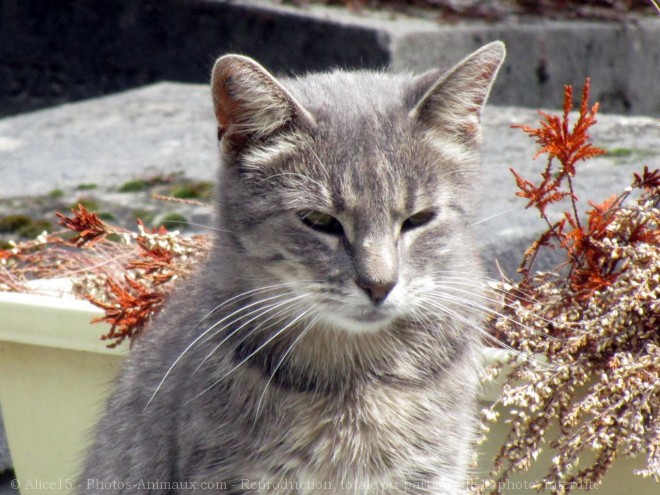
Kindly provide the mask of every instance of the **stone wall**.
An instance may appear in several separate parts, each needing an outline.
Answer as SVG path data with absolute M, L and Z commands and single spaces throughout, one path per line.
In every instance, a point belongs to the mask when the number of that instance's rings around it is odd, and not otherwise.
M 272 71 L 291 73 L 320 70 L 336 66 L 420 70 L 454 63 L 475 48 L 495 38 L 506 41 L 510 53 L 491 99 L 491 103 L 535 107 L 556 106 L 565 83 L 581 86 L 586 76 L 593 77 L 593 98 L 601 102 L 603 111 L 660 116 L 660 94 L 657 83 L 660 72 L 660 16 L 631 19 L 627 22 L 545 21 L 541 19 L 511 19 L 496 23 L 464 22 L 449 25 L 379 12 L 351 13 L 343 9 L 321 7 L 293 8 L 262 0 L 225 1 L 219 0 L 88 0 L 75 2 L 63 0 L 4 0 L 0 5 L 0 116 L 102 95 L 161 81 L 207 83 L 212 63 L 219 54 L 237 52 L 253 56 Z

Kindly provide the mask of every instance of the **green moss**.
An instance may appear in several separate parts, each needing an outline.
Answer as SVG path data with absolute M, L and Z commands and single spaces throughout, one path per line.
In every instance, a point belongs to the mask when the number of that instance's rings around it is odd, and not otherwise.
M 28 238 L 34 238 L 38 236 L 43 232 L 51 230 L 51 223 L 46 220 L 41 219 L 39 220 L 34 220 L 29 224 L 25 225 L 19 229 L 18 229 L 17 233 L 23 237 Z
M 97 215 L 101 220 L 108 222 L 114 221 L 115 219 L 114 215 L 112 213 L 108 212 L 98 212 Z
M 122 192 L 131 193 L 138 192 L 142 192 L 159 185 L 171 184 L 174 179 L 174 176 L 169 176 L 157 175 L 152 177 L 144 179 L 137 179 L 126 182 L 119 187 L 117 191 Z
M 616 157 L 621 158 L 628 157 L 632 156 L 635 152 L 636 151 L 630 148 L 618 147 L 620 148 L 614 148 L 610 150 L 607 150 L 607 156 L 612 157 Z
M 41 219 L 34 219 L 26 215 L 18 214 L 13 215 L 8 215 L 0 218 L 0 232 L 5 233 L 13 233 L 26 238 L 33 238 L 39 235 L 45 230 L 51 230 L 51 224 L 49 221 Z
M 105 239 L 111 242 L 120 243 L 122 242 L 122 239 L 120 235 L 116 234 L 112 233 L 114 234 L 109 234 Z
M 70 208 L 77 209 L 78 205 L 81 205 L 87 209 L 87 210 L 95 212 L 98 211 L 100 205 L 96 199 L 87 197 L 82 197 L 70 205 Z
M 143 179 L 137 179 L 139 180 L 134 180 L 126 182 L 119 187 L 118 191 L 123 193 L 140 192 L 144 191 L 150 188 L 152 184 L 151 182 Z
M 154 221 L 155 217 L 155 213 L 152 211 L 142 209 L 132 210 L 131 214 L 132 218 L 136 220 L 142 220 L 145 225 L 152 225 Z
M 158 225 L 162 225 L 169 230 L 182 230 L 188 228 L 188 220 L 182 215 L 178 213 L 169 213 L 164 215 L 157 220 Z
M 633 158 L 637 160 L 647 158 L 654 155 L 652 151 L 637 148 L 617 147 L 605 151 L 607 152 L 606 156 L 612 158 L 624 159 Z M 622 164 L 626 162 L 621 161 Z
M 170 193 L 173 197 L 183 199 L 192 199 L 205 200 L 210 199 L 215 185 L 209 181 L 191 181 L 174 185 L 170 190 Z
M 76 189 L 81 191 L 88 190 L 92 190 L 97 188 L 98 187 L 97 184 L 91 183 L 82 183 L 84 184 L 79 184 L 76 188 Z
M 13 214 L 0 217 L 0 232 L 5 233 L 10 233 L 17 232 L 21 229 L 29 225 L 33 222 L 32 218 L 26 215 L 20 214 Z
M 52 199 L 57 199 L 61 198 L 66 194 L 60 189 L 53 189 L 47 193 L 47 197 L 51 198 Z

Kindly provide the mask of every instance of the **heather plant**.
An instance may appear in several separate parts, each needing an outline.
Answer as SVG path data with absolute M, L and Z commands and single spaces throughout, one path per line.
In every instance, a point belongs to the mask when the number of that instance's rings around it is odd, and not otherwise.
M 491 331 L 507 347 L 520 352 L 513 354 L 500 398 L 484 414 L 489 421 L 510 419 L 510 430 L 495 459 L 491 482 L 481 487 L 503 487 L 513 474 L 528 469 L 544 447 L 550 446 L 556 452 L 545 476 L 535 486 L 558 495 L 568 493 L 576 486 L 597 486 L 617 457 L 646 456 L 646 467 L 635 474 L 660 480 L 660 210 L 660 170 L 644 168 L 624 191 L 598 204 L 590 202 L 586 215 L 574 188 L 579 163 L 605 152 L 589 143 L 589 128 L 595 124 L 598 105 L 588 106 L 589 83 L 587 79 L 576 123 L 571 129 L 572 87 L 566 86 L 563 116 L 559 117 L 541 112 L 543 119 L 539 128 L 517 125 L 541 145 L 536 155 L 548 157 L 539 182 L 529 181 L 512 169 L 519 190 L 518 195 L 528 200 L 527 208 L 535 208 L 547 227 L 525 253 L 519 270 L 520 281 L 503 280 L 498 289 L 503 305 L 487 323 Z M 544 249 L 563 252 L 563 262 L 551 272 L 535 272 L 535 262 Z M 557 221 L 551 221 L 547 208 L 558 203 L 568 203 L 568 208 Z M 509 418 L 498 418 L 499 405 L 506 406 Z M 492 372 L 503 373 L 502 366 Z

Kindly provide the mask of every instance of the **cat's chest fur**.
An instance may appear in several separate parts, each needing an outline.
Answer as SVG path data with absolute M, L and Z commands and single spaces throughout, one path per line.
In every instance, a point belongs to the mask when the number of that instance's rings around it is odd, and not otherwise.
M 361 493 L 399 493 L 415 476 L 414 470 L 425 470 L 425 459 L 418 447 L 437 438 L 427 430 L 434 423 L 431 418 L 437 414 L 437 405 L 428 403 L 428 390 L 389 393 L 381 390 L 377 393 L 369 393 L 343 402 L 334 400 L 316 400 L 301 396 L 283 416 L 295 420 L 297 428 L 282 428 L 280 434 L 275 436 L 271 445 L 265 443 L 263 447 L 284 455 L 276 456 L 287 460 L 282 466 L 283 470 L 261 472 L 261 479 L 278 480 L 286 472 L 291 479 L 307 480 L 312 487 L 322 485 L 332 488 L 335 492 L 354 493 L 357 487 Z M 313 489 L 300 491 L 313 493 Z
M 186 413 L 185 425 L 196 425 L 180 430 L 178 443 L 185 443 L 195 449 L 204 444 L 203 451 L 184 453 L 183 458 L 194 459 L 194 465 L 184 465 L 181 469 L 199 479 L 224 479 L 241 494 L 240 487 L 259 486 L 259 493 L 292 493 L 291 486 L 296 486 L 296 493 L 317 493 L 320 486 L 333 493 L 393 494 L 402 493 L 458 493 L 467 474 L 465 467 L 471 449 L 464 441 L 472 436 L 473 422 L 469 417 L 455 412 L 472 410 L 478 372 L 470 352 L 465 352 L 452 359 L 447 369 L 436 370 L 427 380 L 408 381 L 402 373 L 373 374 L 371 379 L 342 384 L 338 389 L 286 386 L 276 385 L 262 369 L 244 366 L 219 390 L 215 401 L 209 396 L 200 407 Z M 460 380 L 448 382 L 442 377 L 451 374 L 460 375 Z M 234 366 L 235 361 L 231 360 L 220 367 L 223 371 Z M 289 480 L 284 490 L 282 480 Z
M 464 382 L 460 388 L 449 391 L 430 383 L 428 387 L 403 389 L 389 385 L 359 387 L 346 396 L 326 396 L 310 393 L 275 391 L 258 405 L 247 406 L 245 395 L 252 373 L 247 373 L 230 393 L 229 404 L 243 404 L 235 417 L 228 411 L 223 412 L 223 419 L 232 419 L 230 429 L 221 428 L 215 430 L 220 445 L 207 451 L 208 455 L 198 459 L 195 476 L 201 479 L 229 479 L 232 486 L 244 488 L 254 482 L 258 484 L 261 493 L 292 493 L 291 487 L 295 484 L 297 493 L 317 493 L 320 486 L 333 493 L 394 494 L 401 493 L 415 493 L 415 487 L 427 487 L 418 493 L 429 493 L 429 487 L 434 487 L 433 493 L 457 493 L 466 474 L 463 468 L 452 468 L 442 473 L 438 473 L 438 465 L 454 463 L 469 456 L 469 449 L 460 446 L 472 433 L 472 423 L 464 418 L 457 418 L 452 411 L 472 407 Z M 238 450 L 255 461 L 246 463 L 243 455 L 226 459 L 227 439 L 235 446 L 246 434 L 247 430 L 257 438 Z M 283 490 L 282 480 L 289 480 L 288 488 Z M 213 445 L 206 432 L 206 445 Z M 256 407 L 262 408 L 252 417 Z M 217 452 L 223 452 L 222 458 L 217 457 Z

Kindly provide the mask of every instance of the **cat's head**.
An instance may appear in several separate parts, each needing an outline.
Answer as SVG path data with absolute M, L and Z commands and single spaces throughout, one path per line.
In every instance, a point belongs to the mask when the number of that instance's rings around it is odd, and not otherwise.
M 480 114 L 505 53 L 504 44 L 496 42 L 483 47 L 445 73 L 435 71 L 418 76 L 365 72 L 335 72 L 279 81 L 253 60 L 233 54 L 220 58 L 213 69 L 212 92 L 222 151 L 219 221 L 232 248 L 240 252 L 235 272 L 267 298 L 269 287 L 280 286 L 291 295 L 289 304 L 305 315 L 333 327 L 356 331 L 375 331 L 400 318 L 424 319 L 427 312 L 438 312 L 438 306 L 452 308 L 451 291 L 459 300 L 480 272 L 477 257 L 469 232 L 478 198 Z M 446 296 L 435 296 L 441 288 Z

